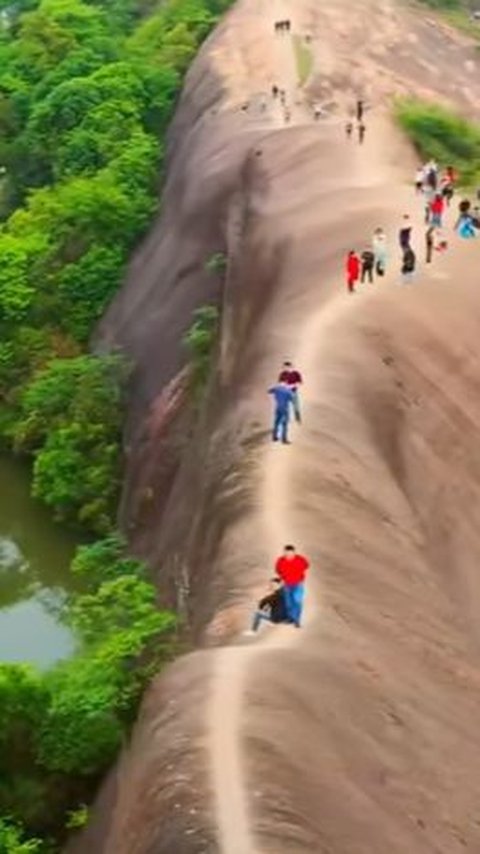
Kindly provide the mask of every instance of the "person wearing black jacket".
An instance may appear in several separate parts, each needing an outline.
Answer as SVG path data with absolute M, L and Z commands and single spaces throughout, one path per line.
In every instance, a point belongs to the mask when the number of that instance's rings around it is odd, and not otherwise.
M 373 283 L 373 275 L 375 260 L 375 256 L 373 250 L 367 247 L 361 254 L 361 282 L 364 283 L 366 277 L 370 283 Z
M 416 257 L 413 250 L 410 246 L 405 249 L 403 254 L 402 267 L 401 269 L 402 277 L 404 283 L 411 282 L 415 271 L 416 261 Z
M 256 611 L 254 615 L 251 629 L 247 634 L 256 633 L 262 620 L 272 623 L 279 623 L 287 621 L 287 617 L 281 579 L 276 577 L 271 580 L 270 590 L 268 594 L 259 601 Z

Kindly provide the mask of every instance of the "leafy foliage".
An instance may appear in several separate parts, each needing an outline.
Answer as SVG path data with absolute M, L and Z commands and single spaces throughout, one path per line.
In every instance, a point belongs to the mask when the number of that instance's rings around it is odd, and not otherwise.
M 213 353 L 217 337 L 218 321 L 218 309 L 210 304 L 197 309 L 194 313 L 194 319 L 192 324 L 185 336 L 184 342 L 190 357 L 192 384 L 195 393 L 199 399 L 203 393 L 209 378 Z
M 18 826 L 7 820 L 0 818 L 0 851 L 4 854 L 42 854 L 43 846 L 40 840 L 32 839 L 28 840 Z
M 144 565 L 126 555 L 124 542 L 117 536 L 110 536 L 103 541 L 78 549 L 73 569 L 89 582 L 89 592 L 74 593 L 65 610 L 64 619 L 75 630 L 79 645 L 78 655 L 42 675 L 23 665 L 0 665 L 0 813 L 23 823 L 30 832 L 37 834 L 50 832 L 66 821 L 71 826 L 71 811 L 83 804 L 92 784 L 109 766 L 126 737 L 145 686 L 151 677 L 173 653 L 176 619 L 171 613 L 157 609 L 154 587 L 145 580 L 146 570 Z
M 63 842 L 63 828 L 82 825 L 93 788 L 126 739 L 142 693 L 151 676 L 173 652 L 175 620 L 171 614 L 159 611 L 143 565 L 126 555 L 124 543 L 112 533 L 120 479 L 123 391 L 128 372 L 122 358 L 86 356 L 90 333 L 121 281 L 130 251 L 148 226 L 157 205 L 158 179 L 163 163 L 163 139 L 184 73 L 199 44 L 230 0 L 167 0 L 142 18 L 150 3 L 121 0 L 0 0 L 4 13 L 0 35 L 0 442 L 33 458 L 33 492 L 62 519 L 105 538 L 79 550 L 71 567 L 84 588 L 68 602 L 63 617 L 77 632 L 79 650 L 73 658 L 42 675 L 20 665 L 0 665 L 0 821 L 0 851 L 11 854 L 49 854 Z M 206 382 L 215 333 L 216 310 L 208 308 L 197 316 L 186 340 L 195 364 L 196 383 Z
M 114 356 L 101 358 L 86 355 L 66 360 L 55 360 L 35 377 L 25 391 L 20 403 L 20 414 L 16 426 L 15 447 L 35 452 L 33 494 L 52 507 L 57 518 L 79 523 L 97 532 L 104 533 L 113 527 L 119 478 L 119 444 L 121 431 L 123 406 L 122 391 L 126 370 L 122 360 Z
M 426 157 L 433 157 L 443 164 L 456 166 L 463 184 L 473 184 L 480 176 L 480 125 L 470 122 L 440 106 L 416 100 L 402 99 L 397 104 L 396 113 L 399 123 L 408 134 L 421 154 Z

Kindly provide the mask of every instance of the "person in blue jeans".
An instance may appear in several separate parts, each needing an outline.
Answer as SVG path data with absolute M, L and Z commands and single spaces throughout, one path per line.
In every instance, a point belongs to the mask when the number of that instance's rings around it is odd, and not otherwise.
M 309 561 L 302 555 L 297 553 L 294 545 L 285 545 L 284 552 L 278 559 L 275 566 L 277 575 L 283 582 L 283 591 L 287 615 L 291 622 L 300 629 L 303 606 L 305 581 L 309 566 Z
M 288 431 L 290 407 L 294 405 L 294 396 L 292 391 L 286 382 L 280 382 L 268 389 L 268 393 L 272 395 L 274 399 L 274 419 L 272 433 L 272 440 L 276 442 L 280 439 L 285 444 L 289 444 Z

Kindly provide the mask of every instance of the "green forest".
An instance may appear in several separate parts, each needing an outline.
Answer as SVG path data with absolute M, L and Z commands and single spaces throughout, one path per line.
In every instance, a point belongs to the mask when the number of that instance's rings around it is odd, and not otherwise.
M 96 786 L 126 740 L 146 683 L 175 651 L 176 617 L 159 609 L 145 566 L 129 557 L 114 524 L 122 474 L 121 437 L 129 365 L 119 354 L 100 357 L 88 353 L 92 331 L 122 279 L 129 255 L 158 210 L 163 160 L 163 140 L 186 69 L 199 46 L 226 6 L 229 0 L 165 0 L 156 7 L 148 0 L 0 0 L 0 440 L 3 451 L 26 455 L 32 460 L 32 492 L 60 521 L 83 532 L 89 543 L 78 548 L 71 570 L 81 583 L 62 608 L 61 618 L 76 632 L 78 654 L 43 674 L 28 665 L 0 664 L 0 854 L 50 854 L 59 850 L 68 833 L 84 825 Z

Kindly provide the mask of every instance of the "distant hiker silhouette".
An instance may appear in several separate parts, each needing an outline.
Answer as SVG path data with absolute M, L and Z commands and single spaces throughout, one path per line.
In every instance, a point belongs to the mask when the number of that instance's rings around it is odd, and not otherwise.
M 427 229 L 425 234 L 426 244 L 426 263 L 430 264 L 432 260 L 434 241 L 435 228 L 432 224 Z
M 353 131 L 353 123 L 350 121 L 348 121 L 345 127 L 345 128 L 347 139 L 351 139 Z
M 403 283 L 408 283 L 412 281 L 413 275 L 415 271 L 416 261 L 416 257 L 414 252 L 410 245 L 405 250 L 403 254 L 402 265 L 401 270 Z
M 383 229 L 380 227 L 375 230 L 372 242 L 372 246 L 375 258 L 375 271 L 378 276 L 384 276 L 387 262 L 387 242 L 385 233 Z
M 432 200 L 430 204 L 430 222 L 433 226 L 438 227 L 442 227 L 442 220 L 445 204 L 444 197 L 439 193 L 437 193 Z
M 363 100 L 359 99 L 356 104 L 356 114 L 357 122 L 361 123 L 363 118 L 364 112 L 364 104 Z
M 345 266 L 348 292 L 352 293 L 355 292 L 355 284 L 358 282 L 360 274 L 360 259 L 354 250 L 350 250 L 347 257 Z
M 409 215 L 405 214 L 399 231 L 399 245 L 403 253 L 410 245 L 412 228 Z
M 369 283 L 373 283 L 373 275 L 375 259 L 374 253 L 370 247 L 366 247 L 363 251 L 361 255 L 361 283 L 365 283 L 365 279 L 368 279 Z
M 364 123 L 362 121 L 358 126 L 358 136 L 359 144 L 363 144 L 365 136 L 366 131 L 366 127 Z

